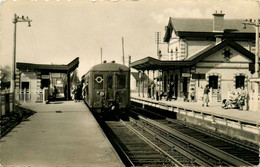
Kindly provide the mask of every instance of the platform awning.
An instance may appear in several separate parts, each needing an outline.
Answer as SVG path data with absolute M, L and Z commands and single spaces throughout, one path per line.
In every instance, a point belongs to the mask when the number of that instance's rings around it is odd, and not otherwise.
M 185 59 L 180 61 L 169 61 L 159 60 L 151 57 L 147 57 L 134 62 L 130 64 L 130 67 L 134 68 L 137 70 L 142 70 L 140 71 L 149 70 L 171 70 L 181 68 L 190 67 L 201 61 L 207 57 L 211 55 L 228 46 L 232 48 L 240 53 L 245 57 L 249 59 L 253 64 L 255 60 L 255 55 L 251 52 L 249 51 L 239 44 L 231 40 L 223 40 L 223 41 L 217 44 L 212 44 L 208 46 L 207 46 L 198 52 L 193 55 L 191 55 Z M 250 71 L 252 70 L 250 67 Z
M 144 71 L 145 70 L 167 70 L 176 69 L 182 67 L 188 67 L 192 64 L 191 63 L 190 61 L 166 61 L 160 60 L 150 57 L 146 57 L 146 58 L 136 61 L 130 64 L 130 67 L 135 69 L 138 70 Z
M 73 60 L 73 61 L 66 65 L 48 64 L 39 64 L 25 63 L 17 62 L 17 64 L 16 64 L 18 69 L 24 71 L 22 70 L 28 71 L 26 70 L 32 71 L 30 70 L 45 71 L 61 73 L 65 73 L 74 71 L 78 66 L 79 64 L 79 59 L 78 57 Z

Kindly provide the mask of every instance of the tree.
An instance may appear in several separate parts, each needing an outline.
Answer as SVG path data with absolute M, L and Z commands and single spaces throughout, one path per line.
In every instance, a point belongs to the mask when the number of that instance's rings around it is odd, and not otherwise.
M 75 69 L 72 73 L 70 79 L 71 85 L 76 85 L 80 83 L 80 81 L 78 75 L 77 69 Z
M 2 90 L 6 88 L 10 88 L 11 74 L 11 67 L 7 65 L 7 67 L 6 65 L 3 69 L 0 65 L 0 89 Z

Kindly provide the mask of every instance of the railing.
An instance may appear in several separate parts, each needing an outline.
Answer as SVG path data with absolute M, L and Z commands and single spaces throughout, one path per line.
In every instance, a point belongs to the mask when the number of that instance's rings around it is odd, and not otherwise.
M 189 109 L 182 107 L 175 106 L 173 105 L 169 105 L 165 103 L 151 101 L 144 99 L 137 98 L 131 97 L 131 100 L 142 103 L 144 105 L 148 105 L 156 107 L 174 112 L 179 113 L 196 118 L 199 118 L 203 120 L 207 120 L 215 124 L 217 122 L 226 126 L 235 126 L 235 128 L 242 130 L 246 130 L 250 129 L 251 132 L 259 134 L 260 132 L 260 126 L 259 122 L 248 121 L 250 120 L 245 121 L 228 116 L 215 113 L 215 114 L 204 112 L 206 111 L 197 111 Z

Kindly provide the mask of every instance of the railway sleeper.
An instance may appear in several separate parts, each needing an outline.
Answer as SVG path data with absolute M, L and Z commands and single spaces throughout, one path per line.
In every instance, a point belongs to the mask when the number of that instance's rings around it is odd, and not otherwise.
M 179 152 L 185 156 L 186 156 L 191 160 L 186 164 L 192 164 L 193 159 L 196 159 L 195 163 L 199 164 L 203 166 L 208 166 L 208 163 L 204 163 L 206 162 L 200 160 L 193 155 L 189 153 L 183 149 L 182 148 L 181 146 L 177 146 L 182 149 L 176 149 L 176 144 L 174 144 L 170 141 L 158 135 L 155 134 L 157 133 L 153 133 L 155 132 L 145 127 L 142 126 L 144 125 L 141 125 L 143 130 L 146 130 L 150 135 L 154 136 L 154 137 L 170 147 L 171 149 L 175 149 Z M 211 165 L 215 164 L 217 163 L 211 163 Z M 139 125 L 141 124 L 136 124 Z M 176 160 L 175 156 L 174 157 Z

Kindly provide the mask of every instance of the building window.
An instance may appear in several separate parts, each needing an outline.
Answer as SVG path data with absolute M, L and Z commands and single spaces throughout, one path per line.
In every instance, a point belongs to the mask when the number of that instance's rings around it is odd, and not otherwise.
M 186 46 L 185 42 L 181 41 L 180 44 L 180 56 L 181 58 L 185 58 L 186 56 Z
M 126 86 L 126 75 L 124 74 L 120 75 L 117 75 L 117 88 L 120 89 L 124 89 Z
M 218 76 L 209 76 L 209 87 L 213 89 L 218 89 Z
M 236 76 L 235 80 L 236 84 L 235 87 L 236 89 L 239 88 L 243 87 L 244 89 L 245 85 L 245 76 Z
M 107 87 L 110 89 L 114 88 L 113 87 L 113 76 L 108 76 L 107 79 Z

